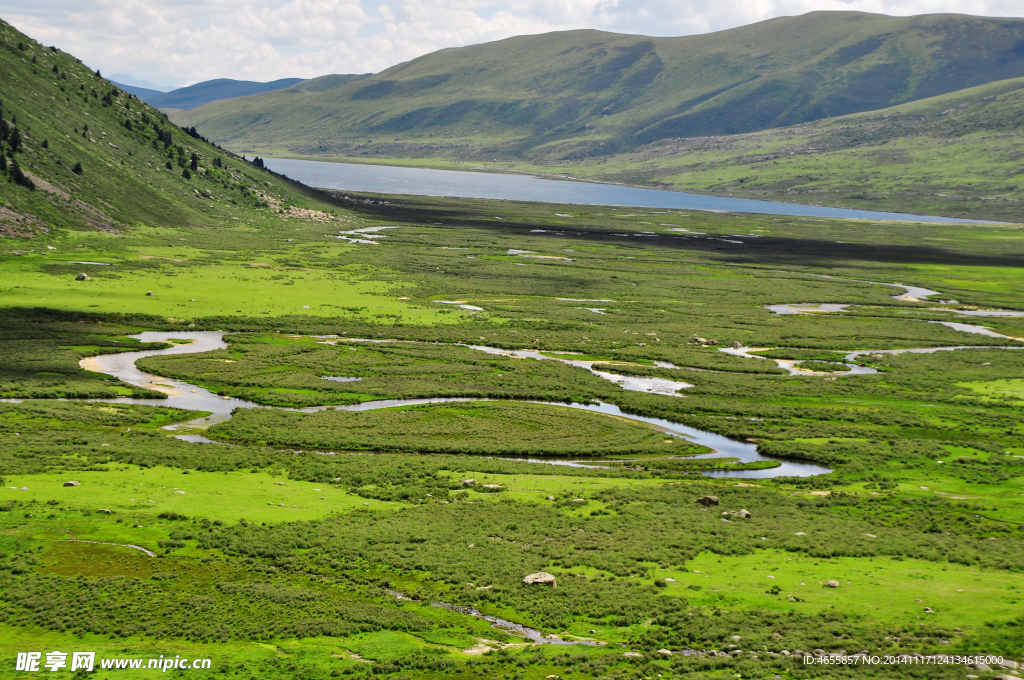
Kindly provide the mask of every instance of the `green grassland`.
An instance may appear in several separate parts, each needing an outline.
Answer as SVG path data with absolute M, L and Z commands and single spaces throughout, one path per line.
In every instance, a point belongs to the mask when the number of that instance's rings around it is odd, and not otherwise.
M 800 650 L 998 654 L 1024 661 L 1018 590 L 1024 586 L 1024 424 L 1018 387 L 1023 369 L 1024 318 L 957 316 L 958 309 L 1024 309 L 1021 268 L 1024 248 L 1018 225 L 876 222 L 317 192 L 288 182 L 159 122 L 175 139 L 165 148 L 151 125 L 122 122 L 160 115 L 110 89 L 69 57 L 24 40 L 7 27 L 9 73 L 37 88 L 3 89 L 3 120 L 23 125 L 26 150 L 6 154 L 40 180 L 34 191 L 5 175 L 0 192 L 10 213 L 48 215 L 46 229 L 7 228 L 0 252 L 0 614 L 0 652 L 93 649 L 108 657 L 178 655 L 215 660 L 198 678 L 604 678 L 861 677 L 864 669 L 806 664 L 781 652 Z M 139 368 L 263 404 L 210 427 L 183 425 L 206 413 L 159 406 L 162 396 L 80 368 L 82 358 L 143 348 L 132 336 L 143 331 L 224 330 L 228 348 L 205 354 L 148 357 Z M 630 414 L 664 418 L 754 444 L 765 455 L 829 466 L 830 475 L 760 479 L 703 476 L 702 471 L 739 469 L 727 459 L 674 458 L 703 449 L 632 421 L 565 408 L 565 401 L 610 403 Z M 973 346 L 934 354 L 866 354 L 855 361 L 877 372 L 858 376 L 790 376 L 771 361 L 724 354 L 735 342 L 771 357 L 835 363 L 850 351 Z M 536 350 L 549 357 L 593 358 L 610 374 L 664 378 L 691 384 L 676 396 L 629 391 L 580 367 L 483 353 L 466 345 Z M 83 119 L 104 120 L 121 165 L 85 159 L 80 177 L 45 154 L 100 147 L 61 132 L 71 102 Z M 592 646 L 531 644 L 439 602 L 470 607 Z M 409 397 L 454 397 L 477 401 L 363 412 L 281 410 Z M 100 229 L 44 189 L 76 178 L 84 205 L 104 207 L 118 224 Z M 962 678 L 964 666 L 877 667 L 877 677 Z M 202 154 L 207 172 L 158 171 L 155 154 L 177 163 L 179 144 Z M 778 315 L 765 305 L 824 302 L 849 305 L 838 313 Z M 586 454 L 598 468 L 568 467 L 517 459 L 543 454 Z M 340 242 L 339 231 L 393 225 L 375 245 Z M 259 196 L 213 186 L 223 167 L 261 192 Z M 903 290 L 871 282 L 924 286 L 940 292 L 930 300 L 895 299 Z M 544 569 L 558 577 L 555 589 L 523 586 L 523 576 Z M 1006 338 L 974 334 L 932 322 L 980 324 Z M 71 94 L 73 79 L 93 78 L 99 96 Z M 233 446 L 175 439 L 190 429 Z M 154 164 L 152 181 L 130 170 L 137 157 Z M 128 199 L 119 188 L 134 182 L 143 199 Z M 126 396 L 155 398 L 148 404 L 117 403 Z M 707 494 L 721 500 L 707 509 L 694 501 Z M 683 649 L 718 650 L 722 655 L 683 655 Z M 218 200 L 195 198 L 196 181 Z

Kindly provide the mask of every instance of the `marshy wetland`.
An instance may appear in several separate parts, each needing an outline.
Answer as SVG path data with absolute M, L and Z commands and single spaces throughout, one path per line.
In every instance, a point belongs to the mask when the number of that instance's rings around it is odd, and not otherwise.
M 0 526 L 0 626 L 6 652 L 30 644 L 214 657 L 216 677 L 599 678 L 856 677 L 864 668 L 801 664 L 794 652 L 995 654 L 1022 661 L 1020 593 L 1024 585 L 1024 414 L 1024 318 L 965 313 L 1024 310 L 1020 275 L 1024 245 L 1015 225 L 914 224 L 347 194 L 333 197 L 334 223 L 268 213 L 251 224 L 209 229 L 137 227 L 118 235 L 60 231 L 17 242 L 18 255 L 4 255 L 0 303 Z M 877 677 L 990 677 L 996 673 L 955 665 L 872 667 Z M 524 576 L 542 571 L 556 577 L 557 587 L 523 585 Z M 581 645 L 539 644 L 531 631 Z

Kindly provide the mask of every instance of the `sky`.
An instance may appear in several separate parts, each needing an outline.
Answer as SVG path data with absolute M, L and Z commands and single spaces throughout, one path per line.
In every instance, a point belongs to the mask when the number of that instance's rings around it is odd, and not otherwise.
M 370 73 L 443 48 L 486 42 L 518 35 L 584 28 L 657 36 L 678 36 L 713 32 L 781 16 L 791 16 L 818 10 L 852 10 L 900 16 L 944 12 L 994 16 L 1024 17 L 1023 0 L 201 0 L 0 0 L 0 17 L 45 45 L 55 45 L 108 75 L 122 74 L 168 88 L 219 78 L 266 81 L 289 77 L 309 78 L 332 73 Z

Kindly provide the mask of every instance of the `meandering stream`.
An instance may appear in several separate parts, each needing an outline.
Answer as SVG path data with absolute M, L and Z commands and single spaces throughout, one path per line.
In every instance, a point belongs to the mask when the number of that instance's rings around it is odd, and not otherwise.
M 146 373 L 135 367 L 135 361 L 141 358 L 161 354 L 185 354 L 206 352 L 226 348 L 222 331 L 192 332 L 164 332 L 148 331 L 132 336 L 144 342 L 175 340 L 191 340 L 189 344 L 177 344 L 167 349 L 103 355 L 81 360 L 82 368 L 112 375 L 130 384 L 166 393 L 167 399 L 120 398 L 115 400 L 99 400 L 153 405 L 212 412 L 210 416 L 199 418 L 170 428 L 206 426 L 227 420 L 235 408 L 269 408 L 252 401 L 216 395 L 203 388 L 180 380 L 168 379 Z M 779 460 L 759 454 L 754 444 L 736 441 L 723 436 L 664 419 L 641 416 L 624 412 L 615 404 L 601 403 L 596 404 L 532 402 L 545 404 L 553 408 L 571 408 L 620 417 L 652 425 L 671 435 L 681 437 L 712 449 L 712 453 L 699 455 L 694 458 L 731 457 L 742 463 Z M 631 378 L 622 385 L 624 377 L 593 370 L 594 362 L 546 356 L 532 350 L 511 351 L 481 346 L 471 346 L 480 351 L 526 359 L 555 360 L 585 368 L 628 389 L 635 389 L 663 394 L 667 383 L 688 387 L 688 384 L 657 378 Z M 706 476 L 748 478 L 766 478 L 780 476 L 808 476 L 830 473 L 831 469 L 813 464 L 781 460 L 779 466 L 763 470 L 703 471 Z M 434 398 L 430 399 L 389 399 L 342 406 L 321 406 L 286 410 L 311 412 L 328 409 L 359 411 L 425 404 L 482 400 L 467 398 Z M 542 464 L 585 465 L 564 460 L 529 459 Z M 212 441 L 195 434 L 180 434 L 179 438 L 195 442 Z M 343 339 L 324 339 L 332 344 Z M 362 339 L 347 339 L 358 342 Z

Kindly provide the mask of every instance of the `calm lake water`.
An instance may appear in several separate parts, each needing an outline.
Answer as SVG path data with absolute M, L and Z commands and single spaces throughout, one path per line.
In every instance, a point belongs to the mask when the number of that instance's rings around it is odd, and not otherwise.
M 918 216 L 908 214 L 835 208 L 693 194 L 576 181 L 544 179 L 528 175 L 426 169 L 285 159 L 264 158 L 266 166 L 274 171 L 314 187 L 387 194 L 400 194 L 525 201 L 552 203 L 737 212 L 825 218 L 843 218 L 943 222 L 976 222 L 951 218 Z

